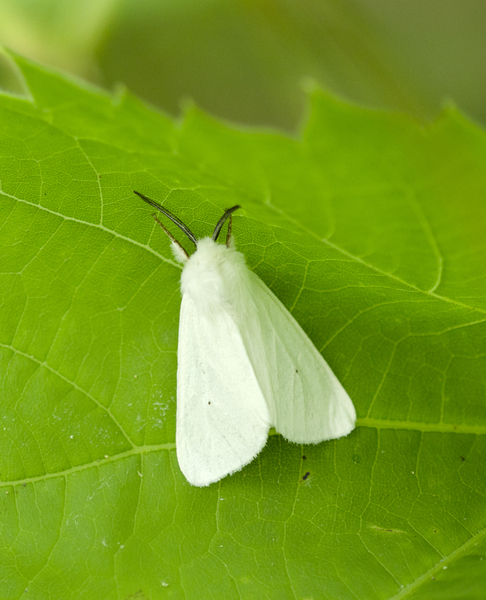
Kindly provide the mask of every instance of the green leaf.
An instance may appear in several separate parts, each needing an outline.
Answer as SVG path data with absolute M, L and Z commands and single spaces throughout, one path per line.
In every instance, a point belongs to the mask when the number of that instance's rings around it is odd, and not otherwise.
M 238 598 L 421 599 L 482 597 L 485 576 L 486 324 L 486 213 L 486 142 L 484 134 L 452 108 L 426 128 L 405 117 L 351 107 L 316 91 L 302 140 L 271 132 L 238 131 L 191 108 L 178 124 L 126 94 L 112 96 L 14 57 L 31 97 L 0 96 L 0 270 L 0 366 L 1 370 L 0 461 L 0 597 L 5 599 Z M 190 486 L 179 471 L 175 450 L 175 385 L 180 269 L 173 261 L 167 240 L 132 189 L 162 201 L 200 237 L 211 232 L 223 209 L 238 202 L 244 208 L 234 218 L 235 241 L 250 265 L 294 314 L 341 380 L 354 401 L 359 417 L 357 429 L 344 439 L 299 448 L 274 434 L 258 458 L 238 473 L 204 489 Z

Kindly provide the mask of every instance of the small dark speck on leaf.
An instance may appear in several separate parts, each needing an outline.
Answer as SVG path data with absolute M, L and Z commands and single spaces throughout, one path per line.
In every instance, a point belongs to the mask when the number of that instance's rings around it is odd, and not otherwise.
M 461 461 L 465 461 L 465 457 L 461 456 L 460 457 Z
M 301 459 L 306 460 L 307 457 L 305 455 L 301 457 L 303 458 Z
M 297 368 L 296 371 L 297 375 L 299 372 Z
M 306 472 L 302 478 L 304 481 L 309 477 L 310 473 L 311 472 Z
M 210 403 L 212 402 L 208 402 L 208 405 L 212 404 Z

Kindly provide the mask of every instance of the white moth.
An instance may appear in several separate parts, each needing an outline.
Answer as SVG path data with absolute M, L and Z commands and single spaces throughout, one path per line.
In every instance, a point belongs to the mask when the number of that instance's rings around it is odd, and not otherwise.
M 356 414 L 352 401 L 332 371 L 303 330 L 284 306 L 257 276 L 246 266 L 244 256 L 235 249 L 231 228 L 231 215 L 239 206 L 228 209 L 217 224 L 211 238 L 198 239 L 178 218 L 154 201 L 135 191 L 138 196 L 161 212 L 179 227 L 197 247 L 191 257 L 159 220 L 156 214 L 152 215 L 171 239 L 174 257 L 184 265 L 181 278 L 182 301 L 180 315 L 178 351 L 176 440 L 178 463 L 187 480 L 195 486 L 207 486 L 240 469 L 253 460 L 266 444 L 269 427 L 273 427 L 288 440 L 300 444 L 313 444 L 347 435 L 355 426 Z M 216 242 L 226 219 L 229 227 L 225 245 Z

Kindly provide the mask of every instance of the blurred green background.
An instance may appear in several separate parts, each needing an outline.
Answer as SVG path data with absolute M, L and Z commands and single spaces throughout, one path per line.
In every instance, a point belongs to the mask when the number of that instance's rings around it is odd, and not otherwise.
M 306 114 L 306 86 L 316 83 L 341 97 L 367 106 L 404 111 L 423 119 L 433 119 L 445 102 L 452 101 L 477 122 L 486 123 L 486 2 L 482 0 L 254 0 L 2 0 L 0 4 L 0 43 L 32 59 L 77 75 L 112 90 L 120 81 L 142 98 L 175 115 L 180 114 L 182 103 L 189 98 L 214 115 L 242 124 L 271 126 L 294 133 Z M 0 68 L 0 86 L 18 93 L 23 88 L 4 58 Z

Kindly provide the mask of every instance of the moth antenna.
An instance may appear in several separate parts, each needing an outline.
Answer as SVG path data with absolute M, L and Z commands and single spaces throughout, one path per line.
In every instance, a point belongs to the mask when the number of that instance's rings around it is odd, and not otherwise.
M 163 207 L 155 201 L 138 192 L 134 190 L 134 193 L 147 203 L 152 206 L 158 210 L 168 218 L 182 230 L 185 234 L 194 244 L 197 248 L 197 240 L 195 236 L 189 228 L 177 217 L 167 209 Z M 180 245 L 168 232 L 168 231 L 162 224 L 158 219 L 156 219 L 173 241 Z
M 158 217 L 155 212 L 151 215 L 154 219 L 160 226 L 168 236 L 171 240 L 173 244 L 177 245 L 183 253 L 188 260 L 189 256 L 187 252 L 180 243 L 179 241 L 174 238 L 174 237 L 170 232 L 162 223 L 158 218 Z
M 212 237 L 212 241 L 217 241 L 220 232 L 226 220 L 231 217 L 232 213 L 241 207 L 237 205 L 231 208 L 227 209 L 221 218 L 218 222 L 214 230 Z M 229 229 L 231 228 L 231 220 L 230 222 Z M 228 244 L 228 237 L 227 242 Z

